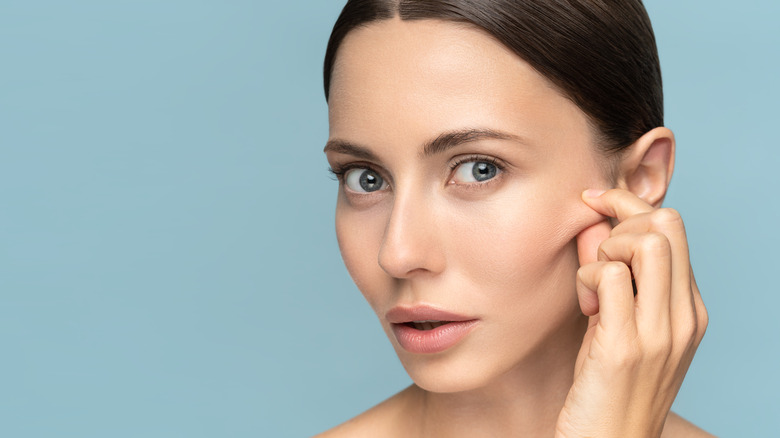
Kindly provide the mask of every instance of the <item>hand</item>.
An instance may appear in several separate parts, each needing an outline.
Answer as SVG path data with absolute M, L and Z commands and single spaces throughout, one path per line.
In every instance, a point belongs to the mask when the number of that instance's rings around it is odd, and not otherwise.
M 671 209 L 656 209 L 627 190 L 615 189 L 607 191 L 585 191 L 583 201 L 598 213 L 617 220 L 614 230 L 606 220 L 585 230 L 577 237 L 581 267 L 577 275 L 577 291 L 581 309 L 590 319 L 575 366 L 574 380 L 556 425 L 556 437 L 659 437 L 670 409 L 708 324 L 708 316 L 691 270 L 684 226 L 678 213 Z M 632 274 L 636 285 L 636 296 L 632 284 Z

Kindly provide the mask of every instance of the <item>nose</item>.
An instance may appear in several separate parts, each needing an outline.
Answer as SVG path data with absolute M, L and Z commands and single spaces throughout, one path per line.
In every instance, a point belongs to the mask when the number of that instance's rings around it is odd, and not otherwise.
M 389 275 L 395 278 L 410 278 L 418 275 L 437 274 L 443 271 L 445 264 L 445 259 L 442 249 L 442 243 L 439 239 L 443 230 L 436 209 L 431 207 L 431 203 L 427 202 L 423 193 L 416 195 L 412 193 L 401 194 L 396 191 L 393 207 L 387 222 L 378 258 L 379 265 Z

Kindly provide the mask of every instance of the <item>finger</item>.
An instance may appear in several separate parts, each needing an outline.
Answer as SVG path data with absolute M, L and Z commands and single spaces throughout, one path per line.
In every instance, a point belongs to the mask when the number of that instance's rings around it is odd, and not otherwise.
M 671 276 L 671 301 L 673 327 L 684 327 L 689 324 L 695 319 L 695 309 L 697 305 L 695 300 L 689 254 L 689 248 L 684 225 L 680 215 L 675 209 L 664 208 L 637 215 L 619 224 L 612 230 L 611 235 L 616 236 L 623 234 L 649 233 L 661 233 L 669 240 L 672 261 Z
M 591 316 L 597 312 L 599 316 L 599 324 L 608 330 L 622 330 L 627 327 L 635 331 L 633 288 L 631 282 L 631 274 L 627 265 L 621 262 L 614 262 L 600 261 L 583 266 L 578 270 L 577 281 L 577 291 L 580 302 L 581 308 L 586 315 Z M 594 306 L 593 299 L 595 294 L 597 299 Z
M 670 305 L 672 260 L 670 244 L 665 235 L 651 232 L 639 234 L 621 234 L 606 240 L 599 246 L 599 261 L 616 261 L 621 262 L 629 266 L 635 280 L 637 292 L 636 299 L 636 312 L 637 326 L 641 333 L 651 334 L 656 340 L 668 339 L 671 331 L 671 303 Z
M 584 202 L 596 211 L 606 216 L 616 218 L 621 222 L 634 215 L 651 211 L 654 209 L 653 207 L 629 191 L 622 189 L 613 189 L 603 192 L 596 190 L 587 190 L 583 192 L 582 197 Z
M 679 213 L 671 209 L 656 209 L 628 191 L 620 189 L 614 189 L 602 193 L 590 190 L 583 193 L 583 201 L 596 211 L 607 216 L 616 217 L 620 223 L 613 230 L 611 235 L 617 235 L 626 232 L 635 232 L 658 231 L 666 235 L 672 245 L 672 283 L 670 300 L 672 316 L 671 317 L 672 329 L 676 339 L 690 341 L 689 333 L 694 330 L 700 340 L 698 325 L 701 319 L 706 329 L 707 314 L 693 281 L 688 252 L 687 238 Z M 703 316 L 696 314 L 700 308 Z

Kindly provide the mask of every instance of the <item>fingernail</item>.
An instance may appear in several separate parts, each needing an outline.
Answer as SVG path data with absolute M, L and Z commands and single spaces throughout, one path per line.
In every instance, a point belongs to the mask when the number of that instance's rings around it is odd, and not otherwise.
M 589 189 L 584 191 L 584 196 L 590 198 L 596 198 L 606 192 L 606 190 L 594 189 Z

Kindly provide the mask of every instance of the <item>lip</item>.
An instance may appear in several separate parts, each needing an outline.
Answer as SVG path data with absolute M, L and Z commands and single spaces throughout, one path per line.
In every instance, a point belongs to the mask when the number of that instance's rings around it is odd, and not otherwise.
M 475 320 L 475 318 L 462 315 L 425 305 L 406 307 L 404 306 L 398 306 L 393 308 L 386 313 L 386 318 L 389 322 L 394 324 L 405 323 L 416 321 L 432 320 L 441 321 L 453 321 L 458 322 Z
M 408 352 L 418 354 L 430 354 L 442 352 L 454 346 L 464 338 L 479 321 L 475 318 L 457 314 L 428 306 L 401 307 L 392 308 L 386 315 L 386 319 L 391 323 L 392 330 L 400 346 Z M 448 321 L 448 323 L 430 330 L 418 330 L 405 324 L 414 321 L 426 321 L 424 320 Z

